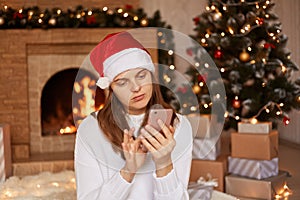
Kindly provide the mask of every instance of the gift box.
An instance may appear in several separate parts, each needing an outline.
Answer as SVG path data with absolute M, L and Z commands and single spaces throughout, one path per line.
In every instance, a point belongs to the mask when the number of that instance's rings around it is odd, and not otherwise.
M 252 178 L 260 179 L 267 178 L 269 177 L 278 175 L 278 159 L 277 157 L 272 159 L 273 160 L 254 160 L 238 158 L 228 157 L 228 172 L 233 174 L 247 177 Z
M 233 195 L 237 197 L 249 198 L 260 199 L 265 199 L 270 200 L 274 199 L 275 195 L 281 193 L 286 183 L 286 181 L 288 173 L 284 171 L 279 171 L 279 173 L 277 176 L 273 176 L 268 178 L 259 180 L 255 179 L 248 178 L 235 175 L 229 175 L 225 177 L 226 193 Z
M 217 116 L 213 115 L 206 115 L 194 114 L 195 113 L 187 115 L 187 118 L 191 124 L 194 138 L 209 138 L 213 137 L 217 135 L 220 135 L 223 127 L 223 125 L 222 123 L 218 123 L 217 118 Z
M 10 130 L 9 126 L 7 125 L 0 124 L 0 183 L 5 181 L 6 178 L 12 175 L 12 166 L 11 149 Z
M 270 122 L 258 122 L 254 124 L 250 123 L 240 122 L 238 124 L 238 132 L 241 133 L 252 133 L 263 134 L 267 134 L 271 132 L 272 130 L 272 123 Z
M 189 181 L 192 182 L 198 181 L 199 177 L 205 177 L 209 174 L 210 174 L 212 178 L 217 179 L 218 184 L 219 185 L 213 189 L 215 189 L 222 192 L 224 191 L 224 178 L 227 172 L 227 156 L 223 155 L 221 155 L 215 160 L 203 160 L 193 159 L 192 161 L 190 177 Z
M 233 157 L 250 159 L 265 160 L 270 160 L 276 157 L 278 157 L 278 131 L 274 130 L 267 134 L 250 134 L 244 133 L 242 134 L 233 132 L 232 134 L 231 132 L 231 156 Z
M 221 143 L 218 136 L 215 136 L 211 138 L 204 138 L 200 139 L 198 138 L 194 138 L 193 143 L 193 149 L 192 153 L 193 159 L 194 159 L 215 160 L 220 154 L 221 147 Z

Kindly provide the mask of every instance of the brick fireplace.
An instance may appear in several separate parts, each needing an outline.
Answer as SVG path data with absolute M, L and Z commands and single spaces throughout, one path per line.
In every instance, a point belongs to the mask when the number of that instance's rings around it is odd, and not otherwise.
M 109 29 L 58 29 L 42 30 L 38 29 L 28 30 L 0 30 L 0 41 L 1 45 L 0 54 L 1 61 L 0 66 L 1 73 L 0 98 L 0 109 L 1 107 L 0 119 L 1 123 L 5 123 L 10 125 L 11 133 L 12 153 L 14 162 L 30 160 L 31 156 L 52 153 L 72 153 L 74 148 L 75 134 L 71 135 L 55 136 L 42 136 L 41 131 L 41 96 L 42 90 L 46 83 L 54 74 L 70 68 L 79 68 L 89 53 L 107 33 L 116 32 L 123 30 L 115 28 Z M 156 30 L 151 31 L 146 34 L 137 32 L 134 36 L 138 39 L 145 45 L 150 46 L 156 46 Z M 150 52 L 154 60 L 157 61 L 157 51 L 152 49 Z

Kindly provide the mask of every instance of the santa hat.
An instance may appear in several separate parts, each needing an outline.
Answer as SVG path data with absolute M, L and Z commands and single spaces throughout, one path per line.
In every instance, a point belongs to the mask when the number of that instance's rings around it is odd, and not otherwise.
M 154 72 L 155 69 L 149 53 L 144 47 L 127 32 L 120 32 L 118 33 L 114 33 L 107 36 L 91 51 L 90 56 L 90 60 L 96 71 L 99 73 L 100 77 L 98 81 L 97 80 L 97 85 L 102 89 L 108 88 L 110 84 L 117 75 L 121 73 L 130 69 L 138 68 L 142 68 Z

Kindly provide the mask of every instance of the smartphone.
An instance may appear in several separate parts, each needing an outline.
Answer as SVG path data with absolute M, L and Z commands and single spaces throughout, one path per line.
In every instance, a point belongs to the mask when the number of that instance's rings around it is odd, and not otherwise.
M 160 119 L 163 121 L 166 126 L 168 126 L 170 125 L 173 113 L 173 110 L 171 109 L 151 109 L 149 113 L 148 122 L 146 122 L 158 131 L 161 131 L 161 129 L 157 121 Z

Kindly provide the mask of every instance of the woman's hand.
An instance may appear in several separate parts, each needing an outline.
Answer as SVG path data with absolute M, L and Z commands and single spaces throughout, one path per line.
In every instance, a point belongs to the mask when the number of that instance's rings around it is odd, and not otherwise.
M 172 159 L 171 158 L 171 154 L 174 149 L 176 142 L 174 138 L 174 134 L 175 130 L 172 126 L 167 127 L 162 121 L 163 120 L 158 120 L 158 124 L 159 124 L 162 130 L 163 134 L 158 131 L 150 125 L 146 125 L 141 131 L 142 135 L 141 140 L 143 144 L 148 150 L 152 155 L 153 160 L 155 163 L 157 171 L 156 172 L 158 176 L 163 176 L 165 175 L 173 169 Z
M 122 146 L 122 148 L 124 152 L 124 156 L 126 160 L 126 164 L 125 165 L 121 171 L 121 176 L 122 174 L 123 178 L 129 182 L 131 182 L 137 170 L 144 164 L 146 157 L 146 152 L 142 149 L 141 144 L 141 139 L 133 139 L 132 135 L 133 135 L 134 130 L 133 128 L 128 131 L 126 128 L 124 131 L 124 136 Z

